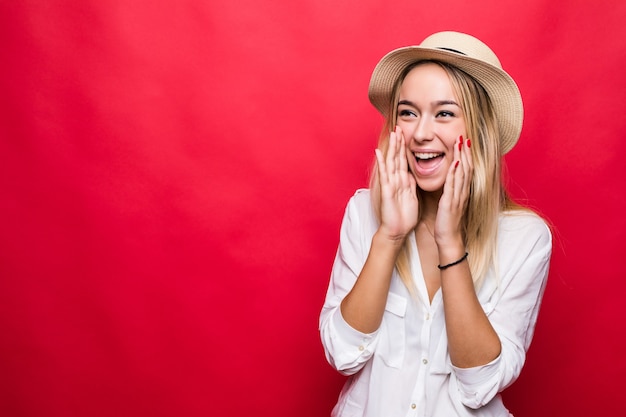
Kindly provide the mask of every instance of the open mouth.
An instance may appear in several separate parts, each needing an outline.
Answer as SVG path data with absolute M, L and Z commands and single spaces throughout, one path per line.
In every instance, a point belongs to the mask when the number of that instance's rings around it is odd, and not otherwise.
M 417 166 L 423 169 L 430 169 L 434 168 L 440 164 L 444 157 L 444 153 L 434 153 L 430 152 L 426 153 L 422 153 L 416 152 L 414 154 L 416 161 Z

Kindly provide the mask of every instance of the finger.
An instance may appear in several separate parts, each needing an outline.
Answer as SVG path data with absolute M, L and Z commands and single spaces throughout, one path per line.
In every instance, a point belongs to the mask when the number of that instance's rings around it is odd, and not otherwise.
M 394 130 L 393 132 L 390 133 L 389 144 L 387 153 L 386 158 L 387 171 L 391 174 L 395 173 L 396 169 L 397 142 L 397 136 Z
M 452 162 L 449 167 L 444 184 L 442 196 L 440 200 L 440 207 L 443 205 L 448 206 L 451 198 L 454 193 L 454 184 L 455 166 L 457 162 L 454 158 Z
M 464 190 L 465 170 L 466 169 L 465 162 L 466 162 L 463 154 L 464 144 L 463 136 L 461 135 L 458 140 L 457 146 L 454 147 L 454 151 L 456 162 L 455 161 L 454 190 L 453 202 L 458 206 L 461 199 L 461 196 Z
M 388 178 L 386 168 L 386 166 L 382 152 L 380 149 L 375 149 L 375 154 L 377 162 L 377 165 L 380 182 L 381 184 L 385 184 L 388 182 Z
M 396 167 L 399 169 L 401 165 L 400 164 L 402 158 L 401 154 L 404 147 L 403 138 L 403 133 L 401 129 L 397 126 L 396 126 L 394 130 L 394 132 L 396 139 Z
M 444 193 L 445 195 L 447 190 L 448 199 L 453 199 L 458 188 L 457 179 L 458 168 L 460 164 L 459 137 L 453 146 L 453 157 L 451 165 L 450 165 L 444 189 Z
M 409 174 L 408 177 L 409 185 L 411 192 L 411 193 L 415 198 L 417 195 L 417 184 L 415 178 L 412 176 L 414 175 Z
M 473 173 L 473 161 L 471 149 L 471 139 L 467 138 L 465 141 L 461 154 L 463 162 L 464 172 L 464 178 L 465 178 L 463 190 L 463 196 L 465 200 L 469 195 Z
M 468 166 L 473 170 L 473 160 L 471 144 L 471 139 L 469 138 L 467 139 L 466 139 L 463 147 L 464 151 L 464 155 L 466 158 Z
M 407 152 L 406 141 L 403 134 L 400 132 L 400 145 L 399 164 L 400 172 L 402 176 L 402 185 L 405 187 L 411 186 L 408 180 L 411 176 L 408 169 Z

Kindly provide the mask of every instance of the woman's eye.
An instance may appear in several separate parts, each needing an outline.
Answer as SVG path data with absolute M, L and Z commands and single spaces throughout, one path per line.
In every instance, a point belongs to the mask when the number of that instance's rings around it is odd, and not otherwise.
M 437 115 L 437 117 L 453 117 L 456 115 L 452 112 L 448 111 L 440 111 Z
M 402 117 L 406 117 L 415 116 L 415 114 L 414 112 L 407 109 L 400 109 L 398 114 Z

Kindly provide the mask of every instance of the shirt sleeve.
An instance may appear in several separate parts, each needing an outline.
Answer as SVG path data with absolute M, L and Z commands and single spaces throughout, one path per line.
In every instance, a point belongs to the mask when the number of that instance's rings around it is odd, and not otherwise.
M 500 392 L 513 383 L 519 375 L 524 364 L 527 351 L 531 342 L 541 302 L 546 285 L 552 248 L 552 237 L 549 229 L 543 220 L 533 215 L 510 215 L 511 219 L 503 223 L 499 235 L 499 247 L 498 266 L 500 270 L 494 295 L 482 305 L 501 342 L 501 352 L 498 358 L 486 365 L 477 367 L 464 369 L 453 367 L 453 371 L 463 404 L 474 409 L 484 406 Z
M 341 226 L 340 241 L 332 269 L 330 281 L 324 305 L 320 314 L 319 327 L 322 342 L 328 362 L 337 370 L 346 375 L 351 375 L 359 371 L 372 356 L 378 340 L 378 332 L 367 334 L 359 332 L 350 326 L 344 319 L 340 310 L 340 303 L 353 286 L 365 262 L 370 245 L 371 239 L 366 230 L 372 221 L 370 213 L 369 192 L 358 192 L 351 199 L 347 206 Z

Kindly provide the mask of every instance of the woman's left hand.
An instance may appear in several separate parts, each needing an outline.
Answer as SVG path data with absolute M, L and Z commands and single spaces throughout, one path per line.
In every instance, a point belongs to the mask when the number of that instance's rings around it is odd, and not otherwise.
M 458 244 L 463 242 L 463 217 L 467 208 L 473 174 L 473 163 L 471 151 L 471 139 L 463 140 L 462 135 L 454 147 L 454 160 L 449 169 L 444 186 L 443 193 L 440 199 L 439 204 L 434 233 L 438 246 Z

